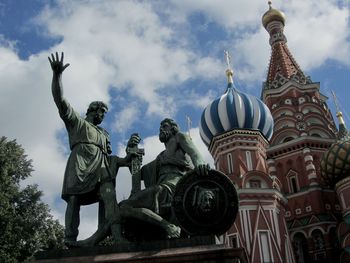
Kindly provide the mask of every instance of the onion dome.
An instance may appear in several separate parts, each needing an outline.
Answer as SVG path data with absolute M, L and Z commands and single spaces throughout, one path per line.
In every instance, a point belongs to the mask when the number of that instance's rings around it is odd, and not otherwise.
M 321 174 L 326 183 L 333 187 L 334 187 L 336 183 L 350 175 L 350 141 L 337 141 L 336 143 L 332 144 L 328 151 L 324 153 L 321 163 Z
M 285 17 L 284 13 L 279 10 L 272 8 L 271 3 L 272 5 L 271 1 L 268 1 L 269 6 L 269 10 L 266 12 L 265 13 L 262 18 L 262 23 L 265 28 L 266 28 L 268 24 L 272 21 L 278 21 L 282 22 L 283 26 L 285 23 Z
M 268 108 L 260 99 L 237 90 L 234 86 L 232 81 L 233 71 L 229 68 L 226 72 L 228 79 L 228 84 L 226 92 L 220 97 L 216 99 L 207 106 L 202 113 L 200 124 L 200 135 L 204 143 L 209 146 L 214 136 L 216 136 L 235 129 L 259 130 L 268 140 L 272 137 L 273 129 L 273 119 L 270 111 Z
M 342 117 L 342 113 L 338 111 L 336 116 L 338 117 L 339 125 L 338 139 L 335 143 L 331 145 L 328 151 L 324 153 L 323 157 L 321 161 L 321 175 L 327 184 L 329 184 L 332 188 L 338 182 L 346 177 L 350 176 L 350 135 L 345 125 L 344 121 Z

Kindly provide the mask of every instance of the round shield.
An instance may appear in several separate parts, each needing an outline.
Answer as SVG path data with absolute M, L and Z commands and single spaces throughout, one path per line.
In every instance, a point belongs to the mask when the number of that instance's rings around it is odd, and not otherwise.
M 214 234 L 219 235 L 225 233 L 232 225 L 236 217 L 238 210 L 238 200 L 237 193 L 233 184 L 229 178 L 224 174 L 215 170 L 210 170 L 207 176 L 200 176 L 193 171 L 183 176 L 177 185 L 174 194 L 172 208 L 175 215 L 182 229 L 191 235 L 205 235 Z

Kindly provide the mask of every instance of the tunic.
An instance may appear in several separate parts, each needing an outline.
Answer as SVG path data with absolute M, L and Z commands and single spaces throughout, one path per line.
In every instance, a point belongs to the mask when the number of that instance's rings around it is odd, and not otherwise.
M 67 201 L 70 195 L 79 195 L 81 204 L 89 204 L 98 201 L 96 185 L 102 180 L 116 180 L 112 178 L 111 173 L 108 168 L 109 164 L 108 150 L 110 149 L 109 135 L 103 128 L 96 126 L 83 118 L 64 100 L 62 109 L 59 109 L 60 116 L 64 122 L 68 133 L 71 152 L 66 167 L 62 191 L 62 198 Z

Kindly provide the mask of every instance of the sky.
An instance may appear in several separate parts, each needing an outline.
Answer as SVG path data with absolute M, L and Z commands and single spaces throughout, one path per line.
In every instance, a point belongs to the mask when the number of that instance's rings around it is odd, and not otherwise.
M 189 133 L 205 160 L 213 166 L 213 160 L 199 137 L 199 119 L 206 105 L 224 93 L 227 83 L 225 74 L 226 64 L 224 57 L 225 49 L 231 54 L 235 86 L 242 91 L 258 97 L 265 80 L 271 51 L 268 34 L 261 24 L 261 17 L 269 8 L 266 0 L 164 0 L 144 1 L 102 0 L 98 1 L 78 0 L 0 0 L 0 113 L 0 136 L 16 139 L 33 161 L 34 173 L 24 184 L 37 184 L 44 193 L 43 201 L 49 204 L 52 214 L 64 224 L 65 203 L 60 197 L 64 171 L 69 152 L 66 130 L 55 106 L 51 93 L 52 72 L 47 57 L 53 52 L 65 52 L 65 63 L 71 63 L 62 76 L 64 95 L 76 111 L 84 115 L 90 102 L 96 100 L 108 102 L 109 110 L 102 125 L 110 134 L 114 154 L 125 157 L 125 146 L 131 133 L 138 132 L 142 139 L 140 147 L 145 149 L 144 164 L 152 160 L 165 148 L 158 140 L 159 122 L 166 117 L 175 118 L 183 132 Z M 335 116 L 335 107 L 330 91 L 335 92 L 346 123 L 350 126 L 350 90 L 350 0 L 274 0 L 272 6 L 283 11 L 286 16 L 285 33 L 290 51 L 304 72 L 315 82 L 320 82 L 321 93 L 329 97 L 328 104 Z M 97 228 L 97 205 L 82 207 L 79 239 L 87 237 Z M 118 172 L 116 189 L 118 202 L 130 195 L 131 182 L 129 170 L 123 168 Z M 192 125 L 187 124 L 186 115 L 190 118 Z

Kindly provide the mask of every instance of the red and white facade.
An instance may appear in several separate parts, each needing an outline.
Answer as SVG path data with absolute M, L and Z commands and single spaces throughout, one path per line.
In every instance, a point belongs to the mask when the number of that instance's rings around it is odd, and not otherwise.
M 263 17 L 263 24 L 270 35 L 271 57 L 266 81 L 263 86 L 262 99 L 270 110 L 274 121 L 274 133 L 269 143 L 259 130 L 234 129 L 214 137 L 210 143 L 209 150 L 214 159 L 216 168 L 229 176 L 236 186 L 239 198 L 239 212 L 234 224 L 225 236 L 225 242 L 235 247 L 244 247 L 248 256 L 252 263 L 265 262 L 338 262 L 340 257 L 340 245 L 337 240 L 336 227 L 342 216 L 341 209 L 336 192 L 323 182 L 320 172 L 320 162 L 324 153 L 336 139 L 337 130 L 331 113 L 326 103 L 327 98 L 320 93 L 320 83 L 314 82 L 304 74 L 288 49 L 283 31 L 284 27 L 284 18 L 281 12 L 271 8 Z

